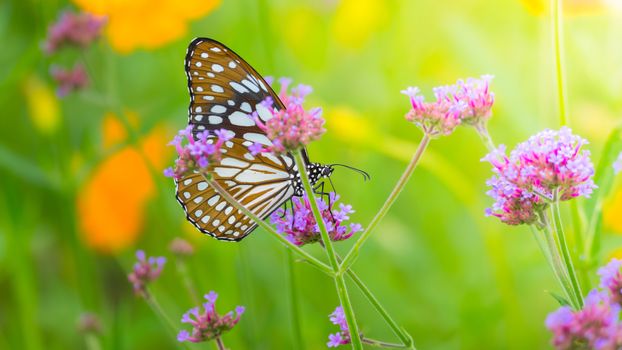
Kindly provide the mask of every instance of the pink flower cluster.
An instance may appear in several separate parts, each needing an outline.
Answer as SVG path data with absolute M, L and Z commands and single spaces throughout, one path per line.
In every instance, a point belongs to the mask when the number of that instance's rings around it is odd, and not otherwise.
M 622 261 L 615 259 L 599 270 L 601 291 L 593 290 L 586 297 L 584 306 L 581 310 L 573 311 L 569 306 L 564 306 L 553 312 L 546 318 L 546 326 L 553 334 L 552 342 L 555 348 L 559 350 L 584 349 L 615 350 L 622 348 L 622 323 L 620 319 L 622 288 Z
M 482 159 L 492 164 L 495 175 L 486 183 L 492 188 L 486 193 L 496 201 L 491 208 L 487 209 L 487 214 L 499 217 L 503 222 L 514 225 L 524 223 L 531 224 L 537 219 L 536 212 L 544 207 L 553 200 L 568 200 L 575 197 L 582 196 L 588 197 L 596 187 L 592 178 L 594 171 L 589 152 L 583 148 L 588 142 L 579 136 L 573 135 L 570 129 L 563 126 L 559 131 L 551 130 L 545 130 L 531 137 L 526 141 L 520 144 L 507 157 L 503 145 Z
M 326 345 L 329 347 L 337 347 L 341 345 L 345 345 L 350 343 L 351 341 L 350 335 L 345 315 L 342 306 L 338 306 L 333 313 L 329 315 L 329 320 L 340 328 L 339 332 L 332 334 L 328 336 L 329 340 Z
M 184 129 L 180 130 L 178 135 L 169 144 L 175 146 L 178 156 L 175 162 L 175 166 L 167 168 L 164 172 L 165 176 L 180 179 L 187 173 L 192 172 L 206 172 L 211 163 L 220 160 L 222 152 L 221 148 L 223 144 L 231 139 L 232 135 L 228 131 L 223 129 L 214 131 L 212 135 L 208 130 L 197 133 L 196 138 L 194 138 L 192 130 L 194 126 L 190 125 Z M 184 144 L 184 138 L 188 142 Z
M 219 315 L 215 309 L 215 303 L 218 297 L 217 293 L 211 291 L 203 297 L 208 301 L 203 304 L 203 311 L 198 307 L 192 308 L 182 316 L 181 322 L 190 324 L 192 327 L 192 331 L 183 330 L 178 333 L 177 340 L 180 342 L 191 342 L 195 343 L 208 341 L 220 336 L 224 333 L 232 329 L 239 321 L 241 316 L 246 309 L 242 306 L 235 307 L 235 313 L 232 311 L 224 315 Z
M 132 283 L 135 294 L 142 297 L 149 297 L 146 288 L 147 284 L 159 277 L 162 271 L 166 259 L 163 257 L 151 257 L 147 258 L 144 251 L 138 249 L 136 256 L 138 260 L 135 264 L 132 271 L 128 276 L 128 280 Z
M 249 146 L 249 150 L 253 155 L 263 152 L 270 152 L 276 154 L 282 154 L 302 148 L 310 142 L 319 139 L 326 130 L 323 128 L 324 120 L 321 116 L 321 108 L 315 108 L 308 111 L 302 107 L 305 97 L 312 91 L 311 87 L 304 85 L 299 85 L 291 90 L 288 94 L 288 87 L 292 80 L 285 78 L 280 79 L 281 88 L 278 96 L 285 106 L 285 109 L 275 110 L 272 106 L 274 101 L 270 98 L 262 102 L 263 107 L 267 109 L 271 116 L 264 122 L 257 111 L 253 112 L 251 116 L 255 121 L 257 126 L 263 130 L 271 141 L 272 145 L 264 145 L 257 143 Z
M 46 53 L 51 54 L 55 53 L 60 47 L 67 45 L 73 45 L 81 47 L 86 47 L 100 36 L 103 26 L 106 22 L 106 18 L 95 16 L 85 12 L 81 13 L 63 12 L 59 20 L 48 28 L 48 36 L 44 44 L 44 49 Z
M 281 234 L 285 235 L 288 240 L 299 246 L 320 241 L 321 239 L 319 228 L 312 211 L 308 197 L 305 193 L 302 198 L 296 197 L 292 199 L 293 210 L 286 211 L 281 208 L 275 211 L 271 216 L 271 223 L 276 225 L 276 230 Z M 339 204 L 339 210 L 333 210 L 335 203 L 339 200 L 339 196 L 332 192 L 329 195 L 329 205 L 321 198 L 316 198 L 330 237 L 332 241 L 339 241 L 347 239 L 357 232 L 363 231 L 360 224 L 352 223 L 349 226 L 343 223 L 350 219 L 349 215 L 354 212 L 351 205 Z
M 614 172 L 616 175 L 620 172 L 622 171 L 622 151 L 618 156 L 616 160 L 613 164 Z
M 88 76 L 82 64 L 76 64 L 73 69 L 67 69 L 55 66 L 51 67 L 51 76 L 58 83 L 57 94 L 59 97 L 63 97 L 74 91 L 80 90 L 87 86 L 89 82 Z
M 470 78 L 465 81 L 460 79 L 455 85 L 440 86 L 433 89 L 436 100 L 432 102 L 425 102 L 424 97 L 416 87 L 409 87 L 401 92 L 409 97 L 412 108 L 405 116 L 406 120 L 414 123 L 430 136 L 448 135 L 452 133 L 457 126 L 463 123 L 474 126 L 479 130 L 483 130 L 487 121 L 491 115 L 491 109 L 494 102 L 494 94 L 488 89 L 492 76 L 486 75 L 478 79 Z

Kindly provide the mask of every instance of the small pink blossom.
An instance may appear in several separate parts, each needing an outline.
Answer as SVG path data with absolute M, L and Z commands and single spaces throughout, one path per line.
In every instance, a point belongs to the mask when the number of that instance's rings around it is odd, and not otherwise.
M 270 117 L 266 118 L 256 111 L 252 113 L 251 117 L 255 120 L 256 125 L 263 130 L 271 141 L 272 145 L 263 145 L 255 143 L 249 147 L 249 151 L 254 154 L 265 152 L 271 152 L 275 154 L 282 154 L 302 148 L 312 141 L 319 139 L 326 130 L 323 128 L 324 120 L 321 116 L 321 108 L 315 108 L 308 111 L 302 107 L 305 98 L 312 90 L 309 86 L 301 85 L 291 89 L 291 93 L 288 93 L 289 79 L 283 78 L 280 79 L 281 87 L 279 94 L 279 98 L 286 107 L 283 109 L 277 110 L 272 107 L 273 103 L 271 98 L 266 99 L 260 108 L 265 108 Z
M 77 64 L 71 69 L 67 69 L 55 66 L 51 67 L 51 75 L 58 85 L 57 94 L 59 97 L 63 97 L 74 91 L 80 90 L 86 87 L 89 82 L 88 76 L 83 65 Z
M 613 164 L 614 172 L 616 175 L 622 171 L 622 151 L 618 156 L 616 160 Z
M 174 167 L 171 167 L 164 170 L 164 175 L 178 179 L 182 178 L 185 174 L 196 171 L 199 172 L 207 172 L 210 164 L 221 159 L 221 148 L 224 143 L 231 139 L 231 135 L 225 130 L 215 130 L 212 135 L 208 130 L 199 132 L 193 137 L 193 126 L 191 125 L 184 129 L 180 130 L 178 134 L 169 144 L 175 147 L 178 154 Z
M 327 347 L 337 347 L 341 345 L 345 345 L 351 343 L 351 338 L 345 315 L 344 311 L 342 306 L 338 306 L 329 316 L 329 320 L 340 328 L 339 332 L 332 334 L 328 336 L 329 340 L 327 343 Z
M 147 258 L 144 251 L 138 250 L 136 253 L 137 261 L 134 266 L 132 271 L 128 276 L 128 280 L 132 283 L 135 294 L 139 296 L 147 298 L 148 294 L 146 288 L 147 284 L 157 279 L 161 273 L 166 259 L 163 257 L 151 257 Z
M 276 231 L 284 235 L 293 243 L 299 246 L 320 241 L 321 239 L 319 228 L 315 220 L 308 197 L 305 193 L 302 198 L 296 197 L 292 199 L 293 211 L 286 211 L 281 208 L 274 212 L 271 216 L 271 223 L 276 225 Z M 361 225 L 353 223 L 348 225 L 344 222 L 349 220 L 350 216 L 354 211 L 350 205 L 339 204 L 339 211 L 333 208 L 339 196 L 331 192 L 329 195 L 329 206 L 322 198 L 316 198 L 330 237 L 332 241 L 339 241 L 347 239 L 357 232 L 363 231 Z
M 63 12 L 58 21 L 49 27 L 47 39 L 44 43 L 44 51 L 49 54 L 56 52 L 61 47 L 67 45 L 72 45 L 82 47 L 86 47 L 100 36 L 103 26 L 106 22 L 106 18 L 95 16 L 85 12 L 81 13 Z
M 207 302 L 203 304 L 203 311 L 198 307 L 193 308 L 183 315 L 181 322 L 186 323 L 192 326 L 192 331 L 183 330 L 178 333 L 177 340 L 180 342 L 191 342 L 195 343 L 207 341 L 217 338 L 234 327 L 239 321 L 246 308 L 239 306 L 235 307 L 235 313 L 232 311 L 220 316 L 216 311 L 215 304 L 218 296 L 213 290 L 204 296 Z

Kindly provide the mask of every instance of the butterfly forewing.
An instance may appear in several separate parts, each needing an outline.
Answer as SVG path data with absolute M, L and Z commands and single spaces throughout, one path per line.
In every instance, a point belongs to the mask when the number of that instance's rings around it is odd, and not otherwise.
M 191 99 L 189 110 L 189 122 L 195 133 L 205 130 L 225 129 L 234 137 L 222 147 L 223 157 L 219 163 L 212 165 L 212 174 L 218 183 L 254 214 L 263 219 L 294 195 L 292 180 L 296 171 L 291 155 L 276 156 L 268 153 L 252 156 L 246 148 L 254 142 L 270 145 L 270 141 L 249 115 L 256 110 L 261 120 L 266 121 L 272 116 L 261 104 L 267 97 L 272 97 L 274 109 L 285 108 L 278 97 L 261 76 L 247 63 L 227 47 L 211 39 L 197 38 L 191 42 L 186 57 L 185 65 Z M 177 198 L 185 210 L 188 220 L 203 232 L 222 240 L 240 240 L 254 230 L 256 226 L 248 217 L 229 204 L 210 187 L 200 174 L 194 173 L 177 180 Z

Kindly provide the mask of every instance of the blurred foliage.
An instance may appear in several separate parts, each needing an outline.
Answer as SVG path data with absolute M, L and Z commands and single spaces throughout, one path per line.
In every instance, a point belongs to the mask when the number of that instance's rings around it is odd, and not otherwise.
M 40 50 L 48 27 L 63 10 L 78 8 L 64 1 L 9 1 L 0 2 L 0 36 L 3 46 L 0 58 L 0 184 L 0 349 L 82 349 L 86 344 L 75 326 L 82 313 L 90 310 L 101 317 L 104 349 L 160 349 L 178 346 L 146 304 L 133 296 L 126 276 L 138 247 L 150 254 L 171 256 L 166 247 L 177 235 L 192 241 L 197 251 L 187 264 L 201 294 L 213 289 L 220 293 L 219 308 L 227 310 L 238 304 L 247 305 L 247 314 L 225 341 L 231 349 L 288 349 L 292 343 L 287 296 L 287 259 L 283 247 L 259 230 L 237 245 L 204 237 L 189 224 L 174 197 L 174 185 L 160 174 L 173 155 L 163 146 L 187 121 L 188 98 L 182 61 L 187 43 L 195 36 L 213 37 L 231 47 L 265 75 L 288 76 L 315 87 L 309 104 L 325 107 L 328 133 L 308 150 L 314 161 L 343 162 L 367 170 L 373 177 L 367 184 L 347 170 L 338 170 L 332 179 L 343 198 L 357 209 L 354 219 L 365 225 L 386 197 L 415 148 L 421 133 L 402 119 L 409 102 L 399 91 L 410 84 L 425 90 L 464 77 L 493 73 L 496 103 L 489 130 L 497 143 L 513 145 L 545 127 L 558 128 L 555 85 L 547 1 L 469 1 L 459 2 L 391 0 L 251 1 L 75 1 L 86 9 L 110 16 L 106 37 L 85 51 L 69 50 L 47 57 Z M 482 214 L 489 202 L 484 193 L 489 167 L 479 161 L 486 151 L 474 131 L 462 128 L 449 137 L 433 141 L 405 192 L 374 234 L 354 267 L 395 318 L 411 333 L 420 349 L 543 348 L 550 340 L 543 326 L 544 317 L 557 304 L 544 290 L 559 290 L 527 227 L 508 227 Z M 622 14 L 604 1 L 569 1 L 564 30 L 570 118 L 574 131 L 590 140 L 595 162 L 610 131 L 620 123 L 622 80 Z M 330 279 L 302 263 L 295 268 L 302 307 L 302 331 L 308 349 L 322 348 L 332 327 L 326 318 L 338 302 Z M 153 292 L 175 321 L 193 304 L 170 258 L 160 280 L 154 283 Z M 77 60 L 85 61 L 91 80 L 90 88 L 58 100 L 49 73 L 51 63 L 70 66 Z M 620 246 L 622 189 L 619 180 L 607 200 L 601 258 L 606 259 Z M 393 335 L 353 286 L 354 305 L 364 333 L 370 337 L 393 340 Z M 318 246 L 308 250 L 322 257 Z

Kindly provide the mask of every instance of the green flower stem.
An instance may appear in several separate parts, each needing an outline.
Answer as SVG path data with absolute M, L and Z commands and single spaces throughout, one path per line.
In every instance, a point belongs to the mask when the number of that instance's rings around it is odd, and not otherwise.
M 578 309 L 583 306 L 583 294 L 577 277 L 566 241 L 562 223 L 561 214 L 559 206 L 559 191 L 556 189 L 554 196 L 554 201 L 551 206 L 551 210 L 553 218 L 553 226 L 555 230 L 564 263 L 569 276 L 573 291 L 576 296 Z
M 373 347 L 390 348 L 394 348 L 409 349 L 407 345 L 391 343 L 381 341 L 373 339 L 362 337 L 362 342 L 367 345 L 369 345 Z
M 184 285 L 192 300 L 197 305 L 201 303 L 199 299 L 197 294 L 196 289 L 188 272 L 187 266 L 184 257 L 176 257 L 176 268 L 178 273 L 181 277 L 183 281 Z
M 216 337 L 215 340 L 216 345 L 219 350 L 226 350 L 226 348 L 223 341 L 221 337 Z
M 482 141 L 486 147 L 489 152 L 492 152 L 496 150 L 496 147 L 484 123 L 476 125 L 475 124 L 475 128 Z
M 551 0 L 551 13 L 553 18 L 552 25 L 553 40 L 554 46 L 555 64 L 557 83 L 558 97 L 559 111 L 560 125 L 567 125 L 568 121 L 566 113 L 566 101 L 564 79 L 564 72 L 562 52 L 562 40 L 561 36 L 562 26 L 562 4 L 561 0 Z
M 313 191 L 306 169 L 305 163 L 299 150 L 293 152 L 295 162 L 297 166 L 304 189 L 307 194 L 314 217 L 319 227 L 320 233 L 329 261 L 334 273 L 334 279 L 339 299 L 345 315 L 350 334 L 358 335 L 359 332 L 354 313 L 347 290 L 344 278 L 342 273 L 329 235 Z M 353 349 L 361 350 L 363 349 L 360 337 L 352 335 L 351 340 Z
M 295 262 L 294 257 L 291 250 L 287 250 L 286 254 L 287 256 L 288 287 L 290 294 L 290 307 L 292 324 L 293 338 L 293 344 L 295 349 L 304 350 L 304 342 L 302 341 L 300 316 L 299 301 L 296 285 Z
M 91 333 L 87 333 L 85 336 L 86 349 L 89 350 L 100 350 L 102 349 L 101 344 L 98 337 L 95 334 Z
M 147 290 L 146 294 L 144 297 L 144 299 L 164 324 L 166 325 L 169 332 L 172 335 L 173 339 L 176 339 L 176 333 L 178 329 L 172 321 L 164 311 L 158 302 L 155 298 L 152 293 Z M 187 349 L 188 349 L 188 345 L 185 342 L 181 342 L 180 345 Z
M 429 135 L 425 134 L 424 135 L 411 161 L 410 162 L 389 196 L 381 208 L 347 254 L 344 259 L 341 265 L 341 271 L 347 270 L 354 262 L 358 254 L 361 247 L 369 237 L 375 227 L 386 214 L 405 186 L 412 174 L 431 139 Z
M 561 286 L 568 301 L 573 303 L 574 295 L 570 293 L 572 289 L 568 280 L 568 276 L 565 270 L 560 257 L 557 243 L 548 222 L 547 221 L 546 226 L 542 231 L 537 230 L 533 225 L 529 225 L 539 246 L 551 268 L 557 281 Z M 543 218 L 546 214 L 542 212 Z
M 232 196 L 216 182 L 211 180 L 206 174 L 202 174 L 202 175 L 209 185 L 232 205 L 237 209 L 243 212 L 247 216 L 278 240 L 280 241 L 303 258 L 308 262 L 323 272 L 331 276 L 335 275 L 332 269 L 324 263 L 319 260 L 292 243 L 284 237 L 276 232 L 273 228 L 249 210 Z
M 386 346 L 389 347 L 402 347 L 411 349 L 415 349 L 412 339 L 408 334 L 401 329 L 399 325 L 395 322 L 373 294 L 359 277 L 351 270 L 347 270 L 346 273 L 376 310 L 383 318 L 392 330 L 395 335 L 401 340 L 403 345 L 395 346 Z

